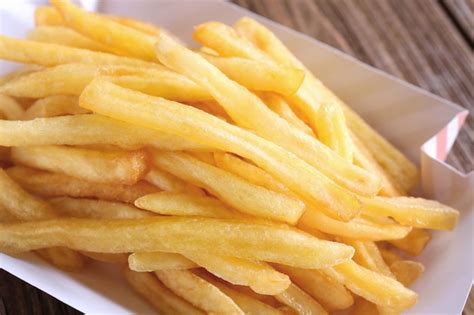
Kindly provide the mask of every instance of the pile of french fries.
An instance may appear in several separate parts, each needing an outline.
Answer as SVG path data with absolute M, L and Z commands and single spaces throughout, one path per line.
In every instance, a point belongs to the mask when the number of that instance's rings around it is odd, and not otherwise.
M 412 260 L 430 241 L 430 230 L 452 230 L 458 219 L 458 211 L 434 201 L 406 196 L 417 182 L 417 168 L 318 80 L 266 27 L 245 16 L 232 27 L 214 21 L 197 26 L 192 35 L 200 47 L 189 49 L 167 31 L 137 20 L 88 12 L 64 0 L 51 0 L 51 6 L 38 7 L 35 14 L 36 27 L 23 40 L 0 35 L 0 58 L 29 65 L 0 78 L 0 249 L 9 254 L 32 251 L 59 268 L 77 272 L 93 260 L 123 265 L 124 274 L 130 285 L 162 314 L 326 314 L 346 309 L 352 314 L 397 314 L 417 303 L 417 294 L 408 288 L 424 271 L 423 265 Z

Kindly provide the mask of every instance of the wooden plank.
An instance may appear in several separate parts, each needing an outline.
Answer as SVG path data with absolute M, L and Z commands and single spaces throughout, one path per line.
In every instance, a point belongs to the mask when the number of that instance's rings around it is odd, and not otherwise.
M 451 18 L 453 22 L 463 35 L 472 47 L 474 46 L 474 0 L 442 0 L 440 3 L 447 12 L 449 17 Z

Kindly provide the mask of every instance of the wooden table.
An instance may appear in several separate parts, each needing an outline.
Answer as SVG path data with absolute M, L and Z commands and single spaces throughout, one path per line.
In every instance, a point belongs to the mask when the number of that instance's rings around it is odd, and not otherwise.
M 234 2 L 250 10 L 316 38 L 349 54 L 365 62 L 443 97 L 473 111 L 474 105 L 474 60 L 472 51 L 474 38 L 474 0 L 286 0 L 235 0 Z M 43 314 L 79 314 L 81 313 L 5 272 L 0 270 L 0 314 L 18 315 Z M 473 157 L 474 120 L 470 116 L 448 159 L 451 164 L 463 171 L 473 170 L 472 155 Z M 474 315 L 474 294 L 472 290 L 463 315 Z

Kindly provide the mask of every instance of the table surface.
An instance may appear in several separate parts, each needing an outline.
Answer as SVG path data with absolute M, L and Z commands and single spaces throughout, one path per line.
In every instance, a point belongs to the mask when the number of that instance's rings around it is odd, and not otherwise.
M 309 35 L 343 51 L 367 63 L 465 107 L 473 113 L 474 105 L 474 59 L 473 55 L 474 37 L 474 0 L 286 0 L 233 0 L 239 5 L 282 24 Z M 22 315 L 37 314 L 81 314 L 81 313 L 0 269 L 0 314 Z M 463 171 L 472 171 L 473 164 L 474 119 L 470 116 L 448 158 L 448 162 Z M 463 315 L 474 315 L 474 291 L 472 290 Z

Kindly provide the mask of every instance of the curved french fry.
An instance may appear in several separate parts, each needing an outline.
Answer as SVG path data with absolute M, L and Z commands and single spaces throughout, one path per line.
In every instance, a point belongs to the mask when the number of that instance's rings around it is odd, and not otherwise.
M 358 213 L 360 205 L 356 197 L 335 184 L 308 164 L 278 146 L 255 135 L 250 132 L 229 124 L 209 114 L 185 105 L 145 95 L 141 93 L 121 88 L 111 83 L 96 78 L 80 96 L 80 106 L 101 114 L 125 121 L 154 129 L 168 132 L 200 143 L 204 143 L 216 149 L 232 152 L 252 160 L 280 181 L 285 182 L 289 189 L 309 203 L 318 207 L 324 205 L 330 215 L 348 220 Z
M 60 219 L 28 223 L 0 224 L 0 250 L 7 252 L 19 252 L 49 247 L 62 246 L 85 251 L 109 253 L 168 251 L 181 253 L 200 251 L 252 260 L 274 262 L 309 269 L 326 267 L 344 262 L 352 257 L 354 251 L 351 247 L 338 243 L 320 240 L 305 233 L 281 225 L 240 220 L 228 220 L 204 218 L 169 217 L 151 217 L 151 218 L 127 220 L 79 219 Z

